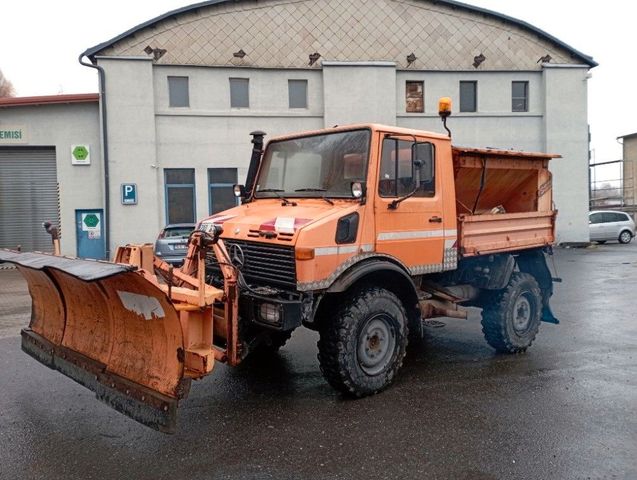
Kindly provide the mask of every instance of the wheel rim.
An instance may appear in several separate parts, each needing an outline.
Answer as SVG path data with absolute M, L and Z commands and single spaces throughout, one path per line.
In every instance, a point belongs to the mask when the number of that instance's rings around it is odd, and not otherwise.
M 394 354 L 396 343 L 396 339 L 394 330 L 391 324 L 391 317 L 384 313 L 370 317 L 366 322 L 359 335 L 357 354 L 360 367 L 368 375 L 377 375 L 385 370 L 390 364 Z
M 620 240 L 624 243 L 628 243 L 631 237 L 630 233 L 625 231 L 621 233 Z
M 514 330 L 518 333 L 524 333 L 529 327 L 532 316 L 532 305 L 526 293 L 519 296 L 514 305 L 513 314 L 513 324 Z

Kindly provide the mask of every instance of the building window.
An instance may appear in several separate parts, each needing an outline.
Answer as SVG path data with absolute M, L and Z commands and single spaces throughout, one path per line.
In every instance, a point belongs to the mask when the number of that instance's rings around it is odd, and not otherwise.
M 249 79 L 241 78 L 230 78 L 230 99 L 232 108 L 249 108 Z
M 209 206 L 210 214 L 214 214 L 237 206 L 237 199 L 234 195 L 233 191 L 233 187 L 237 182 L 237 168 L 208 168 L 209 197 Z
M 528 81 L 512 81 L 512 112 L 528 112 Z
M 477 81 L 460 81 L 460 112 L 477 112 Z
M 308 100 L 307 96 L 308 84 L 307 80 L 288 80 L 289 102 L 289 108 L 308 108 Z
M 164 169 L 165 183 L 165 199 L 167 224 L 182 223 L 194 223 L 196 219 L 195 200 L 195 192 L 194 169 Z
M 168 76 L 169 104 L 170 107 L 189 107 L 189 77 Z
M 424 81 L 406 81 L 406 113 L 424 113 Z

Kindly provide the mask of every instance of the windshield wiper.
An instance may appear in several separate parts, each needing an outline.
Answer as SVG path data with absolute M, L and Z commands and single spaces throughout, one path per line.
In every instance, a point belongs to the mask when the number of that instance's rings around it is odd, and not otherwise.
M 284 192 L 286 190 L 281 189 L 277 189 L 271 188 L 269 189 L 265 189 L 257 190 L 256 193 L 274 193 L 281 201 L 282 199 L 282 205 L 286 206 L 284 205 L 296 206 L 297 204 L 296 202 L 292 202 L 281 195 L 280 196 L 280 192 Z
M 318 188 L 302 188 L 294 190 L 296 192 L 324 192 L 328 191 L 326 189 Z M 324 196 L 320 196 L 320 197 L 331 205 L 334 205 L 334 202 L 330 199 L 323 195 Z

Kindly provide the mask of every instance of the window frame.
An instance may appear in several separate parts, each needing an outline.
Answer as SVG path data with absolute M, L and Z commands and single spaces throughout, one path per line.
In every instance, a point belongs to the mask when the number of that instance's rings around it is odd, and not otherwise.
M 231 188 L 238 183 L 238 168 L 234 167 L 211 167 L 207 169 L 208 198 L 208 209 L 209 215 L 212 215 L 219 212 L 213 212 L 213 202 L 212 189 L 220 187 Z M 220 182 L 211 182 L 211 172 L 214 170 L 218 170 L 221 169 L 229 169 L 234 170 L 235 175 L 235 179 L 234 183 Z M 235 200 L 235 206 L 239 206 L 239 198 L 233 196 Z
M 422 187 L 423 182 L 421 179 L 421 184 L 414 194 L 412 198 L 434 198 L 436 195 L 436 146 L 433 142 L 427 141 L 415 141 L 391 136 L 382 139 L 381 146 L 381 159 L 378 177 L 377 190 L 379 198 L 400 198 L 408 194 L 413 190 L 415 167 L 413 163 L 413 153 L 415 144 L 427 144 L 431 145 L 432 151 L 431 178 L 432 190 L 424 190 Z M 398 183 L 400 167 L 400 161 L 399 154 L 395 154 L 394 177 L 395 184 L 393 193 L 389 195 L 381 193 L 381 181 L 382 167 L 385 145 L 386 141 L 395 141 L 394 151 L 400 151 L 398 143 L 403 142 L 409 144 L 411 153 L 410 155 L 412 187 L 409 191 L 399 193 Z M 421 190 L 424 194 L 422 195 L 418 194 Z
M 405 80 L 405 113 L 425 113 L 425 104 L 424 97 L 425 93 L 424 80 Z M 421 108 L 418 110 L 410 110 L 408 101 L 409 97 L 409 92 L 408 85 L 411 84 L 420 84 L 420 102 Z
M 189 80 L 189 76 L 179 75 L 167 75 L 168 95 L 168 102 L 169 108 L 190 108 Z M 174 89 L 177 85 L 175 82 L 174 88 L 170 88 L 174 80 L 185 80 L 185 105 L 179 105 L 173 104 L 173 100 L 178 96 L 176 91 Z
M 529 111 L 529 81 L 514 80 L 511 84 L 511 111 L 514 113 L 523 113 Z M 516 84 L 520 84 L 524 85 L 524 97 L 515 96 L 514 87 Z M 521 100 L 519 99 L 523 99 L 524 103 L 524 109 L 516 109 L 516 100 Z
M 476 113 L 478 110 L 478 80 L 459 80 L 459 113 Z M 462 88 L 463 84 L 473 84 L 473 108 L 474 109 L 470 110 L 463 108 L 463 97 L 462 93 L 464 88 Z
M 309 83 L 307 79 L 288 79 L 288 109 L 309 109 Z M 294 84 L 303 84 L 305 88 L 304 105 L 302 106 L 292 106 L 292 95 L 291 86 Z
M 237 109 L 250 109 L 250 78 L 242 77 L 229 77 L 230 108 Z M 233 104 L 233 81 L 241 81 L 241 83 L 245 82 L 246 88 L 247 100 L 246 105 L 242 105 L 238 106 Z M 234 84 L 237 85 L 237 83 Z
M 164 194 L 165 220 L 165 225 L 169 225 L 175 223 L 196 223 L 197 219 L 196 202 L 197 199 L 196 194 L 196 173 L 195 168 L 164 168 Z M 193 220 L 186 222 L 172 222 L 170 218 L 169 197 L 168 192 L 170 188 L 191 188 L 193 195 Z M 192 179 L 193 183 L 167 183 L 167 175 L 169 171 L 178 171 L 176 170 L 188 171 L 192 171 Z

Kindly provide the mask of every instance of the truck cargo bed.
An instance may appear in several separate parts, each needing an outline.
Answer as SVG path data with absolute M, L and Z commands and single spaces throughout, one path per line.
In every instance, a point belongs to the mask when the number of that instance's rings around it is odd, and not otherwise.
M 459 253 L 464 257 L 546 246 L 554 243 L 555 220 L 557 211 L 553 209 L 552 194 L 552 177 L 548 168 L 549 160 L 560 155 L 499 150 L 453 147 L 453 153 L 458 223 L 458 239 Z

